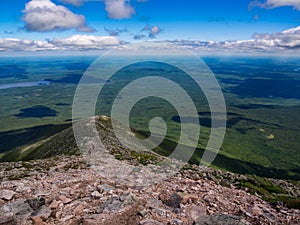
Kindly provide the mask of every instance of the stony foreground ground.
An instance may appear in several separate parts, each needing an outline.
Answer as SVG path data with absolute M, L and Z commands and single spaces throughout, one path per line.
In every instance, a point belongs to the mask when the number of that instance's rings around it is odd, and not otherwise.
M 200 176 L 191 170 L 186 170 L 169 179 L 147 188 L 138 187 L 134 188 L 123 185 L 118 185 L 102 177 L 92 168 L 87 165 L 81 156 L 73 156 L 28 162 L 8 163 L 0 163 L 0 224 L 17 225 L 29 224 L 44 225 L 48 224 L 87 225 L 119 225 L 123 224 L 134 225 L 158 225 L 168 224 L 172 225 L 189 224 L 199 225 L 206 224 L 300 224 L 300 211 L 295 209 L 288 209 L 279 205 L 273 206 L 258 197 L 237 189 L 232 184 L 227 187 L 220 185 L 212 179 L 208 179 L 207 176 Z M 207 174 L 211 169 L 202 168 L 203 171 L 207 170 Z

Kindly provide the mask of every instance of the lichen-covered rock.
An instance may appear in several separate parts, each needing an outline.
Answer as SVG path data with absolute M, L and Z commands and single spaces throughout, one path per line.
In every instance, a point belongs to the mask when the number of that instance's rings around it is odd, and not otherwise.
M 220 214 L 221 215 L 212 215 L 199 217 L 195 222 L 194 225 L 204 225 L 202 224 L 209 225 L 225 225 L 223 224 L 230 225 L 250 225 L 250 223 L 249 223 L 240 217 L 237 216 Z

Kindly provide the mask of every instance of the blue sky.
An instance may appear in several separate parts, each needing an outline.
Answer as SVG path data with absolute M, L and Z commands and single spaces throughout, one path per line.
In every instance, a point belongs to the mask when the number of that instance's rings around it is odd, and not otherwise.
M 249 40 L 253 39 L 253 34 L 271 34 L 275 35 L 271 41 L 277 40 L 279 33 L 285 30 L 297 28 L 300 23 L 300 0 L 263 0 L 259 1 L 243 0 L 212 0 L 208 1 L 196 0 L 177 1 L 173 0 L 134 0 L 128 1 L 122 0 L 1 0 L 0 4 L 2 11 L 0 15 L 0 51 L 13 50 L 13 46 L 8 46 L 7 39 L 11 38 L 23 40 L 40 41 L 47 43 L 51 40 L 65 39 L 74 36 L 81 37 L 94 36 L 103 42 L 103 37 L 112 36 L 120 42 L 133 42 L 137 39 L 142 40 L 169 41 L 179 40 L 192 41 L 211 41 L 215 42 Z M 288 37 L 284 36 L 284 40 L 293 38 L 293 43 L 274 44 L 280 47 L 287 45 L 299 47 L 294 39 L 299 39 L 300 29 L 292 30 Z M 67 13 L 66 17 L 60 20 L 58 16 L 54 16 L 60 10 Z M 267 38 L 270 42 L 270 37 L 260 36 L 258 40 Z M 47 15 L 49 8 L 52 14 Z

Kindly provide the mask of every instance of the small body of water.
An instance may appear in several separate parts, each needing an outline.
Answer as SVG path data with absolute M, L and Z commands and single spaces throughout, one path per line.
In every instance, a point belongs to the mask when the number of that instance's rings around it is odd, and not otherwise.
M 3 89 L 15 88 L 20 87 L 29 87 L 41 85 L 48 85 L 52 82 L 46 81 L 38 81 L 34 82 L 22 82 L 18 83 L 4 84 L 0 84 L 0 90 Z

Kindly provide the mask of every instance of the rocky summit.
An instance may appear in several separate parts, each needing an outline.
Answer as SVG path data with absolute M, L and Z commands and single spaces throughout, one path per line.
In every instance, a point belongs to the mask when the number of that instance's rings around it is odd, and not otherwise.
M 173 176 L 167 179 L 146 187 L 138 186 L 129 186 L 125 184 L 117 183 L 103 176 L 87 163 L 83 156 L 60 156 L 46 159 L 23 162 L 0 163 L 0 225 L 25 225 L 29 224 L 44 225 L 60 224 L 65 225 L 147 225 L 216 224 L 236 225 L 241 224 L 300 224 L 300 210 L 289 208 L 282 204 L 271 204 L 263 200 L 257 192 L 250 194 L 249 189 L 239 187 L 241 181 L 245 182 L 246 176 L 221 171 L 210 168 L 187 165 Z M 286 186 L 294 195 L 299 195 L 299 186 L 290 184 L 286 181 L 281 181 L 282 187 Z M 136 163 L 136 170 L 142 169 L 143 165 Z M 146 182 L 148 178 L 146 173 L 142 179 Z

